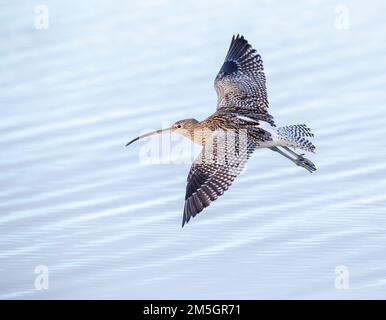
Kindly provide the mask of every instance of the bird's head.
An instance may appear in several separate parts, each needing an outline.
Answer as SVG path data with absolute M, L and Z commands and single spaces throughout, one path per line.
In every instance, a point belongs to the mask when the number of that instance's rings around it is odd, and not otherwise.
M 185 136 L 191 138 L 193 134 L 193 132 L 195 128 L 199 122 L 195 119 L 183 119 L 185 120 L 180 120 L 174 123 L 171 127 L 154 131 L 145 134 L 137 137 L 126 144 L 126 146 L 127 146 L 136 141 L 142 138 L 147 137 L 152 135 L 161 134 L 165 132 L 174 132 Z
M 195 128 L 197 126 L 198 122 L 196 119 L 183 119 L 185 120 L 180 120 L 174 123 L 171 127 L 171 131 L 174 132 L 184 134 L 181 132 L 185 131 L 192 132 Z

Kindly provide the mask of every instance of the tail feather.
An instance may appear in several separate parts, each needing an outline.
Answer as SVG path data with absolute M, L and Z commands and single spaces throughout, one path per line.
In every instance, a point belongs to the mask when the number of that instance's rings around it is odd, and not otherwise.
M 308 127 L 304 124 L 299 125 L 291 125 L 283 127 L 278 128 L 277 131 L 281 137 L 293 143 L 297 147 L 306 151 L 315 152 L 315 146 L 306 138 L 311 138 L 315 136 Z

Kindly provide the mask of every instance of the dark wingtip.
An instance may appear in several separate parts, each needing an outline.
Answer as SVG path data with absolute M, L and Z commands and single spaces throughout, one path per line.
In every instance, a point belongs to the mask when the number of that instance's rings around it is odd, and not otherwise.
M 187 224 L 189 222 L 190 218 L 189 215 L 188 217 L 184 211 L 182 222 L 182 223 L 181 227 L 183 228 L 185 224 Z
M 244 37 L 243 35 L 237 34 L 238 35 L 233 35 L 232 39 L 226 58 L 226 60 L 237 60 L 246 52 L 251 49 L 251 46 L 248 42 Z
M 182 225 L 181 227 L 183 228 L 185 224 L 189 222 L 190 218 L 190 217 L 187 213 L 187 205 L 185 201 L 183 216 L 182 221 Z

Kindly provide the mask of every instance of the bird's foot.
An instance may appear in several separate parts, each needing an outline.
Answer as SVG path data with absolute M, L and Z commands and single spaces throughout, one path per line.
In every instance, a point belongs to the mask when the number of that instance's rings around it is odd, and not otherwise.
M 316 167 L 311 161 L 304 157 L 302 156 L 305 154 L 300 154 L 295 161 L 295 164 L 299 166 L 303 167 L 311 173 L 314 171 L 316 171 Z

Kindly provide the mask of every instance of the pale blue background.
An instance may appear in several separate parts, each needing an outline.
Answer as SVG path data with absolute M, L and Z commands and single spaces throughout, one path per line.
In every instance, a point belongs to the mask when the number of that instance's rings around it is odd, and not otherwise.
M 40 1 L 3 1 L 0 17 L 0 298 L 311 298 L 386 298 L 386 75 L 386 33 L 385 6 L 383 1 L 274 1 L 150 1 L 44 1 L 49 9 L 49 30 L 36 30 L 34 26 L 34 8 Z M 222 63 L 233 33 L 243 33 L 262 56 L 266 70 L 271 112 L 279 125 L 307 122 L 316 134 L 317 153 L 310 156 L 319 169 L 312 175 L 270 151 L 260 150 L 250 160 L 247 170 L 222 197 L 184 228 L 180 227 L 188 165 L 151 165 L 142 163 L 137 156 L 145 141 L 124 149 L 124 144 L 145 129 L 158 129 L 163 123 L 191 117 L 202 120 L 215 110 L 216 97 L 213 87 L 213 80 Z M 46 265 L 49 269 L 49 289 L 37 291 L 34 287 L 36 265 Z M 334 268 L 344 264 L 349 270 L 350 290 L 336 290 Z M 336 7 L 342 4 L 349 8 L 349 28 L 342 30 L 335 28 Z

